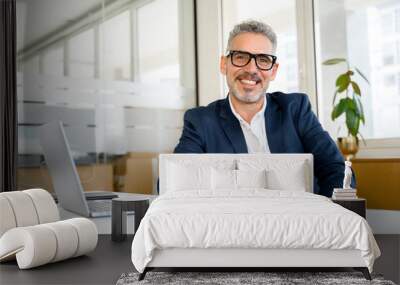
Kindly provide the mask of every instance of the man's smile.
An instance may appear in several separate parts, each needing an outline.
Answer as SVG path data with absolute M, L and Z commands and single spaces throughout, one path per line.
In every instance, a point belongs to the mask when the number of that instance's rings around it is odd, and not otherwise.
M 252 86 L 257 84 L 257 82 L 252 80 L 249 80 L 244 79 L 240 80 L 241 83 L 245 85 L 249 85 Z
M 237 80 L 238 80 L 243 87 L 248 88 L 252 88 L 256 86 L 257 84 L 261 83 L 261 79 L 257 76 L 255 75 L 251 76 L 247 75 L 241 75 L 243 76 L 238 76 Z

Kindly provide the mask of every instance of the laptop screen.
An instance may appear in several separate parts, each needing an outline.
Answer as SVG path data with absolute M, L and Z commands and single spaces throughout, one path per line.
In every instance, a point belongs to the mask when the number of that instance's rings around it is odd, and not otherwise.
M 62 122 L 58 121 L 54 121 L 46 124 L 40 127 L 40 140 L 46 162 L 58 200 L 60 206 L 66 210 L 77 213 L 85 217 L 89 217 L 89 209 L 84 195 L 82 186 L 75 165 L 65 133 Z

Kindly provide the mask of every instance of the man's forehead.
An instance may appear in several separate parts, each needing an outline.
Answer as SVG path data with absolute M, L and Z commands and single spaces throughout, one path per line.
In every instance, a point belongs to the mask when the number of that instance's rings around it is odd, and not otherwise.
M 254 53 L 272 53 L 273 49 L 272 43 L 265 35 L 258 33 L 253 33 L 247 32 L 239 34 L 232 39 L 230 47 L 231 50 L 239 50 L 246 51 Z

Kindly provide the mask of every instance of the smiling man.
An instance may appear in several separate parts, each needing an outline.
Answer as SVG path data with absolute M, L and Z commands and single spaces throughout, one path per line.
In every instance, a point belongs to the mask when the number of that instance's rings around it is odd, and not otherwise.
M 221 73 L 225 75 L 229 91 L 227 99 L 218 100 L 205 107 L 200 107 L 188 110 L 185 114 L 183 131 L 179 143 L 175 149 L 175 153 L 312 153 L 314 157 L 314 192 L 331 198 L 333 187 L 341 188 L 344 175 L 344 161 L 337 147 L 327 132 L 323 130 L 312 110 L 308 98 L 305 94 L 295 93 L 288 94 L 280 92 L 266 93 L 269 83 L 275 79 L 279 66 L 276 55 L 277 38 L 271 27 L 261 22 L 253 21 L 246 21 L 235 26 L 229 36 L 226 54 L 221 56 L 220 67 Z

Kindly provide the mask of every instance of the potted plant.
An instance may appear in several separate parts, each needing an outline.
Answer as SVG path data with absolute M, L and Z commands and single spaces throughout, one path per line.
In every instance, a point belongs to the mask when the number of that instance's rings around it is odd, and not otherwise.
M 357 72 L 369 85 L 369 82 L 367 78 L 358 68 L 354 67 L 354 72 L 345 58 L 333 58 L 323 62 L 324 65 L 334 65 L 342 63 L 346 63 L 347 70 L 343 73 L 339 74 L 336 80 L 336 88 L 333 99 L 333 107 L 331 117 L 333 121 L 344 115 L 345 117 L 345 125 L 347 129 L 347 137 L 338 137 L 338 145 L 343 155 L 348 159 L 353 158 L 358 150 L 359 137 L 363 138 L 359 130 L 361 123 L 365 125 L 365 119 L 364 112 L 361 100 L 361 90 L 358 84 L 353 77 Z

